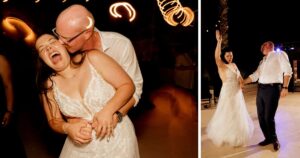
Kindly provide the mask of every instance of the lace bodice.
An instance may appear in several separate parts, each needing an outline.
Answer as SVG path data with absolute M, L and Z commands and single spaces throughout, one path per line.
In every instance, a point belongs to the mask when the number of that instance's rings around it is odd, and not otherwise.
M 225 65 L 226 66 L 222 73 L 220 71 L 219 73 L 223 83 L 236 82 L 238 81 L 238 76 L 239 78 L 240 74 L 239 70 L 232 67 L 233 66 Z
M 97 139 L 94 129 L 92 132 L 92 141 L 86 144 L 81 145 L 75 144 L 68 136 L 64 145 L 59 158 L 111 158 L 109 157 L 115 158 L 119 157 L 126 158 L 139 158 L 139 151 L 136 137 L 133 124 L 132 123 L 128 116 L 124 116 L 122 122 L 118 123 L 114 130 L 114 136 L 110 138 L 110 142 L 105 139 Z M 77 117 L 88 120 L 92 120 L 95 114 L 96 113 L 101 110 L 114 95 L 115 91 L 114 87 L 104 80 L 100 73 L 98 73 L 94 67 L 89 63 L 89 69 L 91 74 L 91 78 L 85 91 L 82 99 L 74 99 L 63 93 L 55 83 L 53 87 L 54 91 L 54 96 L 63 115 L 71 117 Z
M 74 99 L 68 96 L 61 91 L 60 91 L 58 87 L 54 82 L 54 96 L 57 102 L 62 113 L 66 116 L 83 118 L 87 120 L 92 120 L 93 117 L 96 112 L 100 111 L 113 96 L 116 90 L 99 75 L 94 67 L 90 64 L 89 65 L 91 76 L 91 78 L 85 91 L 84 94 L 82 101 L 78 99 Z

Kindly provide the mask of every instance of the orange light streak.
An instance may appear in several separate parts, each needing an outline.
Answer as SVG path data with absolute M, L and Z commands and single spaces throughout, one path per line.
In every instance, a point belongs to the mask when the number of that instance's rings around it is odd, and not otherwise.
M 194 19 L 194 12 L 188 7 L 182 7 L 181 2 L 180 4 L 179 0 L 157 0 L 158 5 L 163 16 L 165 21 L 170 25 L 172 26 L 176 26 L 180 23 L 181 25 L 185 27 L 190 25 Z
M 136 11 L 135 10 L 129 3 L 125 2 L 117 2 L 119 3 L 114 3 L 114 4 L 110 6 L 109 11 L 112 16 L 116 18 L 120 18 L 123 16 L 117 12 L 117 8 L 121 6 L 122 6 L 128 11 L 130 19 L 128 20 L 131 22 L 135 19 L 136 15 Z
M 28 45 L 34 44 L 35 40 L 36 40 L 36 36 L 34 32 L 32 30 L 25 22 L 20 19 L 13 17 L 5 17 L 7 18 L 3 19 L 2 24 L 4 31 L 8 32 L 9 33 L 13 36 L 18 36 L 16 35 L 24 34 L 24 40 Z

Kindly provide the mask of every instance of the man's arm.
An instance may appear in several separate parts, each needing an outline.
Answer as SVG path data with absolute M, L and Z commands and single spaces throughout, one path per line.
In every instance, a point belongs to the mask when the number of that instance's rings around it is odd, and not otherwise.
M 243 84 L 247 84 L 252 82 L 252 79 L 250 77 L 246 77 L 248 78 L 244 79 Z
M 128 112 L 133 106 L 135 103 L 135 99 L 132 97 L 127 103 L 118 110 L 122 115 L 123 116 L 125 116 Z M 116 112 L 113 116 L 114 121 L 113 124 L 114 122 L 113 126 L 115 127 L 120 120 L 119 120 L 118 115 Z
M 281 97 L 283 97 L 287 95 L 288 93 L 288 87 L 290 80 L 291 76 L 293 73 L 292 68 L 289 61 L 288 55 L 284 52 L 283 51 L 281 55 L 280 53 L 281 65 L 283 69 L 284 74 L 283 81 L 283 85 L 281 93 Z
M 283 79 L 283 87 L 288 87 L 290 80 L 291 77 L 289 75 L 285 75 Z
M 142 73 L 141 73 L 139 65 L 134 48 L 130 40 L 128 38 L 127 48 L 124 53 L 124 55 L 127 57 L 124 57 L 122 62 L 122 66 L 128 74 L 133 81 L 133 82 L 135 86 L 135 91 L 133 95 L 134 103 L 132 106 L 136 106 L 138 103 L 142 93 L 143 84 L 143 80 Z M 126 110 L 127 109 L 123 110 L 126 111 Z M 128 106 L 130 105 L 129 103 Z M 128 111 L 130 108 L 127 110 Z M 132 101 L 131 103 L 133 103 Z
M 288 88 L 289 82 L 291 77 L 289 75 L 285 75 L 283 78 L 283 86 L 281 91 L 281 95 L 280 93 L 281 97 L 285 97 L 288 93 Z
M 261 68 L 260 68 L 262 61 L 260 61 L 260 63 L 258 67 L 255 72 L 254 72 L 250 75 L 244 80 L 243 84 L 247 84 L 253 82 L 255 82 L 259 79 L 260 71 Z

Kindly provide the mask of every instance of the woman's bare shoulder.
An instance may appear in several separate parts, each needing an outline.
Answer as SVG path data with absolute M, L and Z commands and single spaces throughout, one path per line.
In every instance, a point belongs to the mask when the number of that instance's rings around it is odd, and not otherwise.
M 115 61 L 108 55 L 98 50 L 92 50 L 87 53 L 87 58 L 88 56 L 89 62 L 91 62 L 93 64 L 105 64 L 110 63 Z

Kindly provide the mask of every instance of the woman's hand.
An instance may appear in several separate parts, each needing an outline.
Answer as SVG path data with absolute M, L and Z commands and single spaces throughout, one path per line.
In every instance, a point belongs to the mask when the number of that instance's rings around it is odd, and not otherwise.
M 69 123 L 65 123 L 64 126 L 65 126 L 64 129 L 65 131 L 72 140 L 77 144 L 84 144 L 89 143 L 92 139 L 92 128 L 91 123 L 88 122 L 88 121 L 81 119 L 80 120 L 75 122 L 74 120 Z
M 244 88 L 244 81 L 242 77 L 239 77 L 238 79 L 241 90 L 242 89 Z
M 106 109 L 102 109 L 102 110 L 96 113 L 93 120 L 92 126 L 93 128 L 96 132 L 97 137 L 103 139 L 101 138 L 108 137 L 109 140 L 109 137 L 113 135 L 114 123 L 113 118 L 113 114 L 107 111 L 104 110 Z
M 219 42 L 223 41 L 222 40 L 222 36 L 219 30 L 216 30 L 216 40 Z

